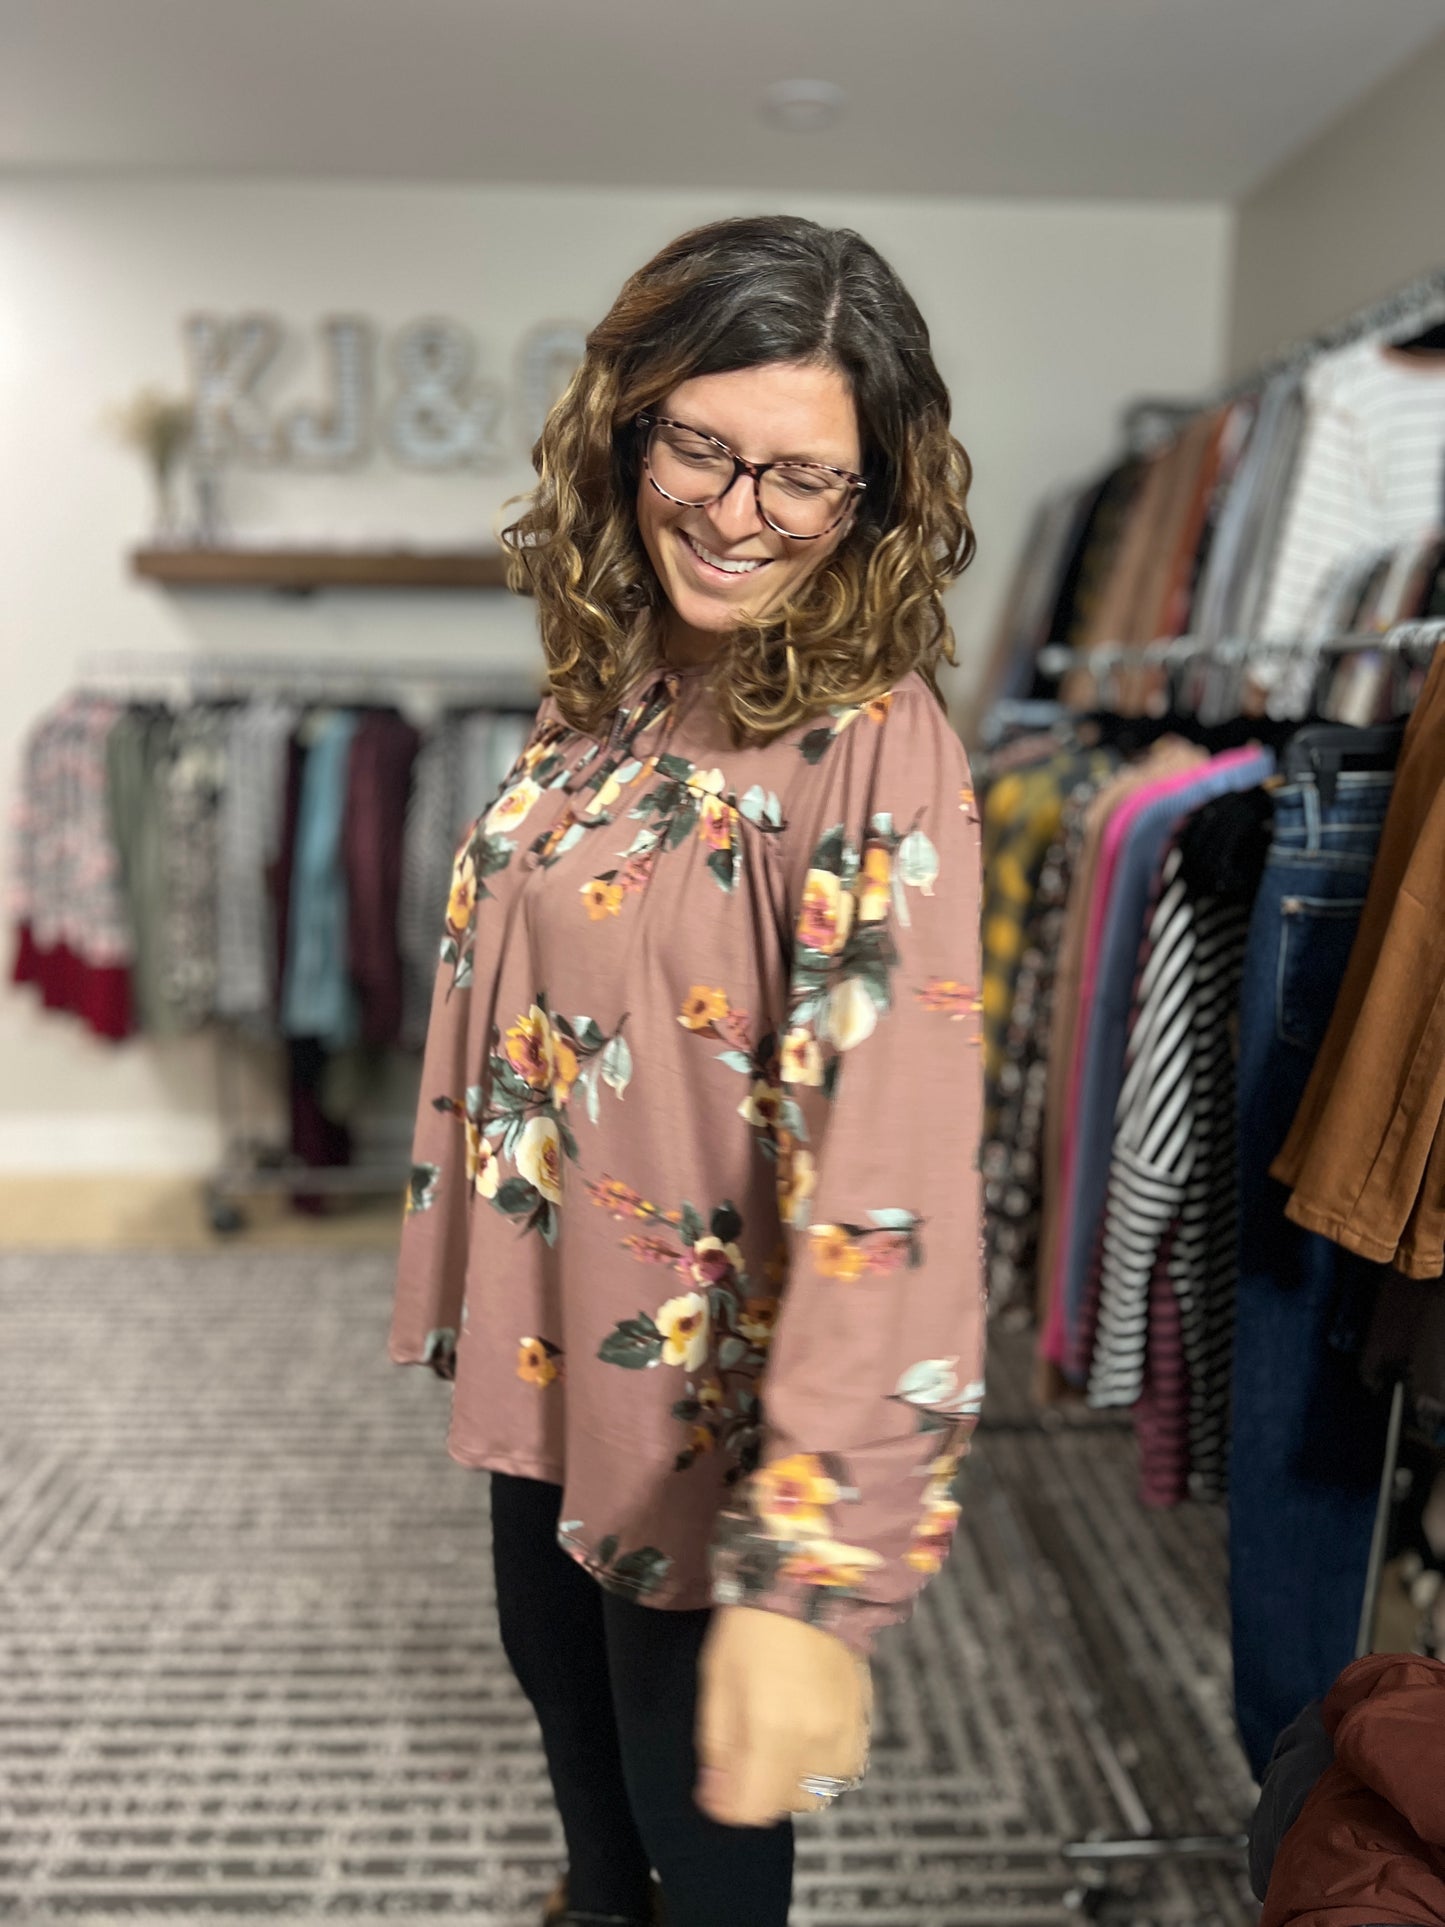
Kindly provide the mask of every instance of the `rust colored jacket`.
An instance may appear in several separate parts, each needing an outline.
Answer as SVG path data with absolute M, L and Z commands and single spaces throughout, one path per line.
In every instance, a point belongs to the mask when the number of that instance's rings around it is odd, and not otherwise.
M 1324 1704 L 1324 1723 L 1334 1742 L 1335 1763 L 1323 1773 L 1276 1856 L 1260 1927 L 1378 1927 L 1382 1923 L 1445 1923 L 1445 1663 L 1408 1655 L 1371 1655 L 1344 1671 Z

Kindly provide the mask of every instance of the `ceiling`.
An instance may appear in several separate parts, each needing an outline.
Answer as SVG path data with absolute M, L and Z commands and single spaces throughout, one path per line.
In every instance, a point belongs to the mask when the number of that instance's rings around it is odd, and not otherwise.
M 1209 201 L 1237 199 L 1445 28 L 1445 0 L 730 0 L 707 6 L 700 0 L 0 0 L 0 167 L 434 180 Z M 845 89 L 850 104 L 836 127 L 815 135 L 765 126 L 757 102 L 771 81 L 824 78 Z

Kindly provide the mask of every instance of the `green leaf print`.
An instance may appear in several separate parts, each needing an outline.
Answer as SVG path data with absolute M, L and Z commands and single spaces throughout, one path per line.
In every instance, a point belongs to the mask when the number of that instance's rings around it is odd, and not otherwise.
M 685 782 L 692 774 L 694 765 L 685 758 L 672 754 L 666 754 L 658 758 L 657 767 L 660 773 L 675 780 Z
M 847 840 L 845 827 L 839 824 L 824 834 L 814 852 L 811 867 L 837 875 L 844 875 Z
M 598 1354 L 600 1361 L 632 1370 L 647 1369 L 659 1364 L 663 1347 L 662 1335 L 649 1315 L 641 1314 L 635 1319 L 621 1321 L 603 1341 Z
M 590 1051 L 602 1047 L 606 1041 L 606 1034 L 591 1016 L 579 1016 L 573 1020 L 573 1028 L 577 1041 L 586 1049 Z
M 408 1190 L 408 1209 L 413 1212 L 425 1211 L 434 1206 L 441 1168 L 431 1163 L 412 1164 Z
M 614 1535 L 609 1535 L 601 1541 L 596 1550 L 595 1557 L 598 1562 L 604 1566 L 610 1566 L 616 1556 L 619 1544 L 618 1538 Z
M 516 844 L 499 835 L 480 837 L 474 844 L 471 852 L 477 876 L 482 878 L 496 874 L 507 867 L 516 849 Z
M 645 1596 L 656 1591 L 664 1581 L 672 1563 L 669 1557 L 654 1547 L 644 1547 L 623 1556 L 612 1565 L 609 1576 L 616 1584 L 640 1596 Z
M 526 1217 L 531 1215 L 540 1198 L 540 1194 L 527 1179 L 516 1176 L 506 1180 L 500 1187 L 492 1202 L 497 1209 L 510 1216 Z
M 618 1034 L 613 1038 L 604 1051 L 601 1062 L 601 1079 L 622 1099 L 631 1080 L 633 1069 L 633 1062 L 629 1046 L 622 1035 Z
M 708 868 L 723 889 L 732 892 L 737 886 L 741 868 L 739 847 L 734 843 L 725 848 L 713 851 L 708 858 Z
M 704 1234 L 703 1220 L 695 1207 L 685 1201 L 681 1208 L 681 1219 L 679 1234 L 683 1242 L 688 1248 L 692 1248 Z
M 696 829 L 700 815 L 698 807 L 692 803 L 687 803 L 678 809 L 669 826 L 664 841 L 664 847 L 668 850 L 676 850 Z
M 749 1076 L 755 1075 L 755 1068 L 752 1058 L 746 1053 L 736 1050 L 729 1050 L 717 1054 L 717 1060 L 731 1069 Z
M 730 1371 L 740 1364 L 747 1356 L 749 1349 L 747 1342 L 738 1337 L 727 1337 L 719 1348 L 718 1357 L 719 1370 Z
M 910 887 L 919 887 L 927 894 L 940 873 L 940 860 L 936 849 L 926 834 L 920 829 L 913 829 L 903 840 L 898 853 L 899 872 Z
M 458 962 L 459 950 L 455 939 L 448 936 L 443 938 L 440 948 L 440 961 L 453 966 Z
M 834 739 L 835 731 L 830 725 L 809 731 L 799 742 L 799 749 L 806 762 L 813 766 L 819 763 Z
M 725 1244 L 734 1242 L 742 1231 L 743 1221 L 735 1206 L 729 1201 L 725 1201 L 716 1207 L 712 1213 L 710 1226 L 711 1234 Z
M 889 1208 L 881 1210 L 870 1210 L 868 1214 L 873 1223 L 880 1228 L 892 1230 L 911 1231 L 918 1222 L 917 1214 L 903 1208 Z

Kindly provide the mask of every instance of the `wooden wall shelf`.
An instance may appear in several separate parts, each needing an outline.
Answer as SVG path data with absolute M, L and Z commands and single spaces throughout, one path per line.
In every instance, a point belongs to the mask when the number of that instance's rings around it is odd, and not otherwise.
M 506 558 L 500 550 L 427 551 L 423 550 L 141 547 L 132 552 L 131 563 L 134 575 L 175 589 L 266 590 L 307 595 L 322 589 L 493 590 L 506 587 Z

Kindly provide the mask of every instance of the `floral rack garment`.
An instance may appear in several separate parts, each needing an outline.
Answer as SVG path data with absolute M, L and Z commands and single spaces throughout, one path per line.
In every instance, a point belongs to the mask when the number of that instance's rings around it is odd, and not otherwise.
M 619 712 L 607 744 L 568 728 L 549 699 L 507 786 L 458 851 L 426 1049 L 390 1353 L 456 1377 L 449 1448 L 458 1462 L 564 1484 L 562 1543 L 605 1584 L 660 1607 L 746 1602 L 828 1626 L 862 1653 L 941 1565 L 960 1511 L 951 1490 L 982 1401 L 978 818 L 963 749 L 922 679 L 912 675 L 877 703 L 828 713 L 763 747 L 734 748 L 699 672 L 666 672 Z

